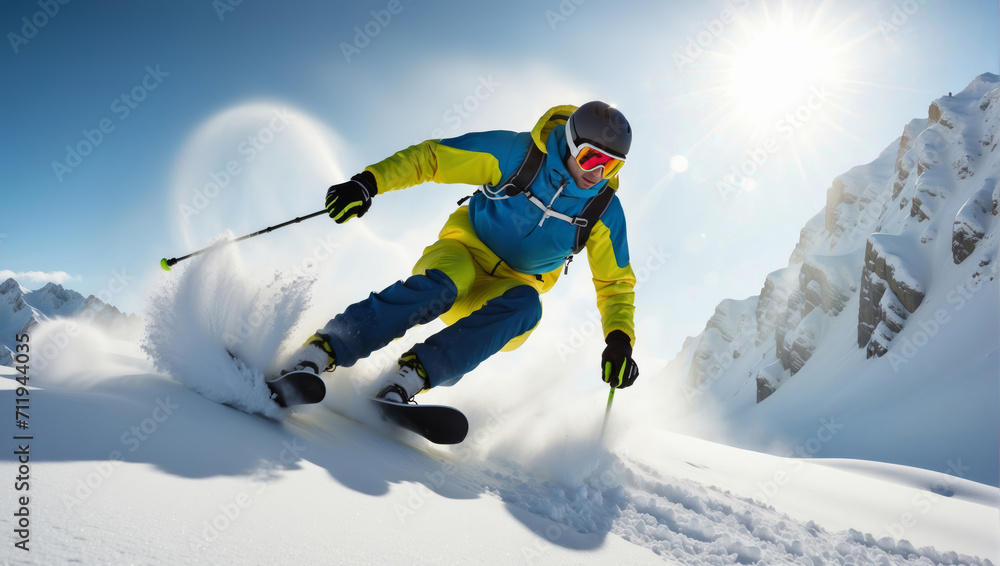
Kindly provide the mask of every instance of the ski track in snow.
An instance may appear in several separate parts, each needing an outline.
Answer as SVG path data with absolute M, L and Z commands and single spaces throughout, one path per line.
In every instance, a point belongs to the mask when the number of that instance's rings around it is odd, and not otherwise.
M 649 549 L 669 562 L 699 565 L 748 564 L 990 564 L 990 561 L 931 548 L 917 548 L 905 541 L 897 541 L 887 537 L 876 540 L 872 535 L 853 530 L 831 533 L 812 521 L 802 523 L 767 506 L 694 481 L 664 477 L 649 465 L 605 452 L 602 464 L 579 485 L 566 486 L 537 476 L 514 462 L 493 464 L 477 471 L 483 488 L 509 504 L 549 519 L 560 527 L 546 531 L 546 537 L 554 541 L 566 528 L 585 533 L 609 532 L 635 544 Z
M 629 454 L 620 454 L 596 442 L 579 447 L 562 469 L 552 470 L 563 479 L 556 479 L 532 468 L 531 464 L 501 457 L 476 458 L 460 447 L 453 449 L 436 447 L 409 433 L 401 433 L 380 425 L 374 416 L 358 419 L 399 441 L 416 480 L 444 493 L 457 488 L 474 497 L 493 497 L 511 506 L 552 522 L 550 526 L 537 534 L 555 545 L 570 532 L 603 537 L 610 534 L 647 549 L 667 563 L 702 565 L 754 564 L 857 565 L 873 564 L 894 565 L 917 564 L 992 565 L 991 560 L 931 547 L 916 547 L 907 541 L 875 536 L 853 529 L 831 533 L 815 522 L 795 519 L 766 504 L 693 480 L 666 476 L 653 465 Z M 323 437 L 330 422 L 307 410 L 290 421 Z M 530 548 L 520 550 L 525 563 L 544 562 L 544 555 Z M 578 472 L 579 468 L 592 470 L 577 481 L 564 477 Z M 323 409 L 339 414 L 329 403 Z

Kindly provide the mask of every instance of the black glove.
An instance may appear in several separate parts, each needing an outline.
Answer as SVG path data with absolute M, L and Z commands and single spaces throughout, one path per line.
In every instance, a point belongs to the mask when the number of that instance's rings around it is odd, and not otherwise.
M 378 193 L 377 185 L 374 175 L 368 170 L 354 176 L 347 182 L 331 186 L 327 191 L 326 202 L 326 209 L 330 217 L 341 224 L 355 217 L 362 217 L 371 206 L 371 198 Z
M 613 330 L 606 338 L 607 345 L 602 354 L 602 379 L 612 387 L 621 388 L 628 387 L 633 384 L 639 374 L 638 366 L 632 358 L 632 349 L 629 336 L 620 330 Z

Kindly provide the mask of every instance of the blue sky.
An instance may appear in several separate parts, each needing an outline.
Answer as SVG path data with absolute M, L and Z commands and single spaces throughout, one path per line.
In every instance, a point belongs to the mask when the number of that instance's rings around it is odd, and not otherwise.
M 930 100 L 963 88 L 978 74 L 999 71 L 998 7 L 996 1 L 666 2 L 543 1 L 447 2 L 368 0 L 352 2 L 165 2 L 4 1 L 0 17 L 7 42 L 2 50 L 4 127 L 0 181 L 4 214 L 0 227 L 0 270 L 34 289 L 53 279 L 83 293 L 103 295 L 124 310 L 142 313 L 145 296 L 168 275 L 158 269 L 159 258 L 184 255 L 227 228 L 237 235 L 320 209 L 327 186 L 414 142 L 484 129 L 527 130 L 549 106 L 600 99 L 615 103 L 631 120 L 636 135 L 619 191 L 628 217 L 633 263 L 647 267 L 640 298 L 639 329 L 669 358 L 685 336 L 699 333 L 718 301 L 758 294 L 767 273 L 785 266 L 804 223 L 821 209 L 833 177 L 875 158 L 913 118 L 925 117 Z M 375 289 L 403 276 L 469 187 L 425 187 L 378 198 L 360 227 L 340 228 L 324 218 L 265 236 L 284 258 L 313 251 L 318 241 L 349 233 L 370 265 L 339 265 L 334 273 L 349 273 L 359 288 Z M 574 283 L 566 285 L 567 301 L 587 300 L 585 266 L 577 262 Z M 200 202 L 208 185 L 232 164 L 236 168 L 217 195 Z M 545 301 L 559 302 L 559 287 Z

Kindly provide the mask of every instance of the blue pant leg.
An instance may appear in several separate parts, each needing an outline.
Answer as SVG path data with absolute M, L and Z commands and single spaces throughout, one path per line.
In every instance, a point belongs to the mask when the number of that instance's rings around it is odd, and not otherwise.
M 538 290 L 526 285 L 521 285 L 510 289 L 501 295 L 488 301 L 484 306 L 412 348 L 428 373 L 430 387 L 441 385 L 452 385 L 489 357 L 501 350 L 508 341 L 532 329 L 541 318 L 541 306 Z
M 440 270 L 432 269 L 423 274 L 411 276 L 404 281 L 398 281 L 378 293 L 371 293 L 368 298 L 352 305 L 329 322 L 320 332 L 329 336 L 338 366 L 349 367 L 404 334 L 411 327 L 432 321 L 448 310 L 454 302 L 457 295 L 457 288 L 450 278 Z

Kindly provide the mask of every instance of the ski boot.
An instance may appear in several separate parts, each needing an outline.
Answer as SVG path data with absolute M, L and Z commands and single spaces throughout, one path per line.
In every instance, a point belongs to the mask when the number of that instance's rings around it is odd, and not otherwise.
M 413 397 L 418 393 L 429 388 L 427 378 L 427 374 L 422 364 L 415 354 L 408 352 L 402 355 L 398 360 L 399 368 L 397 373 L 389 384 L 382 388 L 375 398 L 402 404 L 413 404 Z
M 318 376 L 321 371 L 332 372 L 336 367 L 336 358 L 327 335 L 317 333 L 310 337 L 305 343 L 293 356 L 289 362 L 289 368 L 281 371 L 280 375 L 295 371 L 310 371 Z

